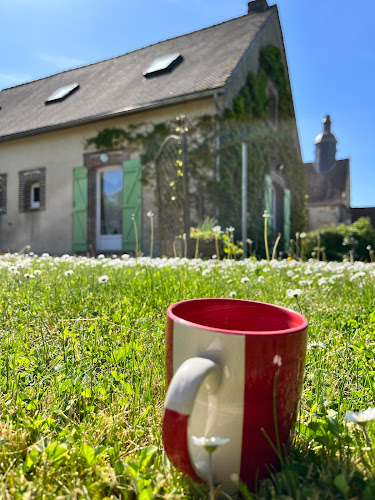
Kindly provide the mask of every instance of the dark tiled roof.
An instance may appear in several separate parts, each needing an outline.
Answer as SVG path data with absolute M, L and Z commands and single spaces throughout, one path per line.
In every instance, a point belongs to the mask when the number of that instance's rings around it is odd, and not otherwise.
M 369 217 L 371 222 L 372 227 L 375 229 L 375 207 L 364 207 L 362 208 L 351 208 L 352 221 L 354 222 L 355 221 L 362 217 Z
M 277 12 L 276 7 L 271 7 L 264 12 L 246 15 L 220 24 L 171 39 L 104 61 L 64 72 L 45 78 L 4 90 L 0 92 L 0 137 L 9 136 L 35 130 L 88 120 L 92 118 L 120 113 L 139 107 L 145 107 L 150 105 L 215 90 L 225 86 L 247 49 L 270 17 Z M 170 72 L 151 78 L 145 78 L 142 73 L 156 59 L 176 52 L 182 53 L 183 61 Z M 66 99 L 57 103 L 45 105 L 47 99 L 56 89 L 77 82 L 81 87 Z
M 344 201 L 343 194 L 346 190 L 347 181 L 350 174 L 350 164 L 349 159 L 336 160 L 336 164 L 328 173 L 318 173 L 313 164 L 314 163 L 305 163 L 307 193 L 309 197 L 307 201 L 309 203 L 339 203 Z

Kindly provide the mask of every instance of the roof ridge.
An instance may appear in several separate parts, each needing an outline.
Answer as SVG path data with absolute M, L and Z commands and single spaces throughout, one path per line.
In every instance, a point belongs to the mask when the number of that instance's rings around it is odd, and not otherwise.
M 4 88 L 0 90 L 0 93 L 4 91 L 13 89 L 20 87 L 43 80 L 74 71 L 96 65 L 123 57 L 130 54 L 135 53 L 148 48 L 168 41 L 173 40 L 194 34 L 195 33 L 208 30 L 224 24 L 236 21 L 242 18 L 253 17 L 268 11 L 274 10 L 277 5 L 271 5 L 266 11 L 258 13 L 259 12 L 254 12 L 223 21 L 203 28 L 197 29 L 187 33 L 173 37 L 164 39 L 159 41 L 139 48 L 131 51 L 120 54 L 116 56 L 110 57 L 97 61 L 54 73 L 49 75 L 9 87 Z

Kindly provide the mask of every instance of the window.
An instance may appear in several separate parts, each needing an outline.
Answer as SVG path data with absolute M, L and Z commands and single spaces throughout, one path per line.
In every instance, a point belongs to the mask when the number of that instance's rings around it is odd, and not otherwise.
M 7 174 L 0 174 L 0 214 L 2 214 L 6 213 L 7 209 Z
M 19 172 L 19 210 L 22 212 L 45 209 L 46 199 L 46 169 L 44 168 L 35 169 Z
M 74 92 L 79 89 L 79 85 L 78 83 L 75 83 L 59 88 L 52 93 L 45 102 L 45 104 L 49 104 L 57 101 L 61 101 L 65 98 L 70 95 Z
M 30 185 L 30 207 L 31 209 L 35 209 L 40 208 L 40 182 L 35 182 Z
M 277 128 L 278 126 L 278 114 L 279 98 L 277 89 L 273 83 L 269 80 L 267 84 L 266 92 L 269 103 L 268 104 L 268 122 L 272 127 Z

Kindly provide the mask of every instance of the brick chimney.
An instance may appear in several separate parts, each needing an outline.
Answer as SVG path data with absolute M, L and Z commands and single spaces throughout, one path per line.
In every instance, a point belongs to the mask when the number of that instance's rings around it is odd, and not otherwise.
M 256 12 L 262 12 L 268 9 L 269 6 L 268 5 L 267 0 L 253 0 L 249 2 L 248 3 L 248 14 Z

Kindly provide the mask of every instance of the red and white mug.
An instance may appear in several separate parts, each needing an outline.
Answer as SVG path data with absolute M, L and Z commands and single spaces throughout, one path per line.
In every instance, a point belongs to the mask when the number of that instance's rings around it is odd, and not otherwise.
M 224 491 L 232 494 L 237 488 L 231 478 L 235 473 L 246 483 L 252 486 L 279 463 L 277 448 L 283 452 L 290 442 L 303 383 L 307 336 L 307 319 L 299 313 L 279 306 L 253 301 L 221 298 L 190 299 L 173 304 L 167 309 L 166 342 L 166 382 L 168 388 L 163 419 L 163 440 L 166 453 L 174 466 L 194 479 L 207 481 L 209 474 L 215 483 L 221 483 Z M 211 473 L 209 467 L 208 454 L 204 447 L 198 445 L 192 436 L 209 438 L 213 437 L 230 438 L 226 445 L 216 449 L 212 456 Z

